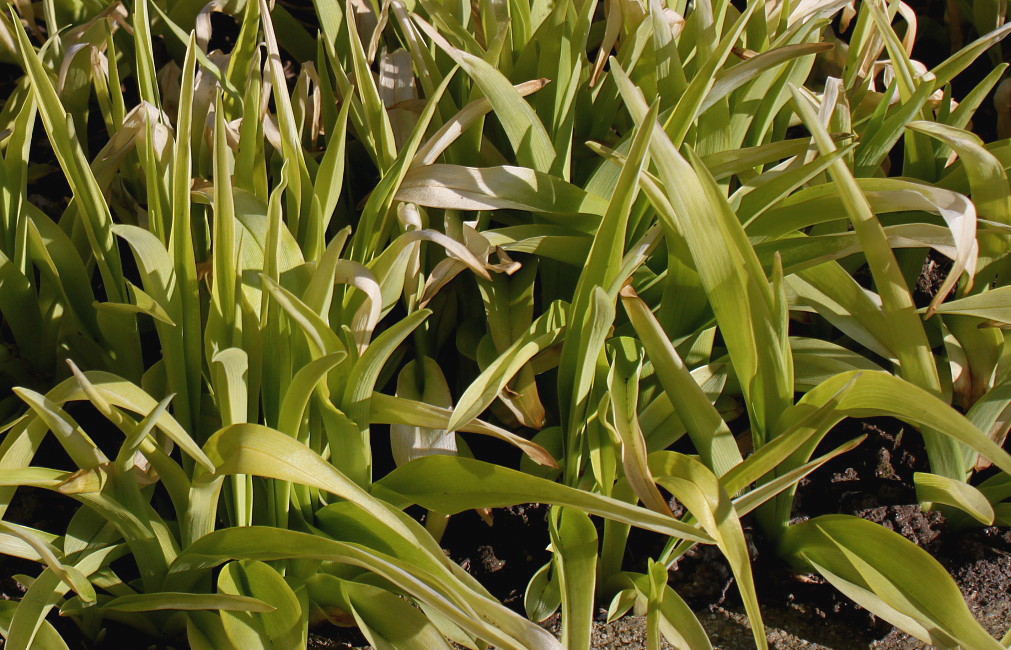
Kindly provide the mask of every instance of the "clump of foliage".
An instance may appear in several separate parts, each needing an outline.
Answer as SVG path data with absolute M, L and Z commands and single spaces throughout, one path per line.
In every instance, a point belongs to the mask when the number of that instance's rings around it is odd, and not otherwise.
M 267 0 L 14 1 L 0 17 L 0 58 L 22 70 L 0 112 L 0 297 L 4 431 L 0 440 L 0 512 L 44 489 L 80 503 L 63 531 L 0 520 L 0 552 L 40 563 L 21 601 L 0 603 L 6 650 L 68 647 L 46 617 L 56 609 L 96 640 L 109 620 L 194 648 L 296 648 L 321 621 L 356 625 L 377 648 L 555 648 L 560 641 L 535 623 L 562 609 L 562 646 L 587 648 L 595 603 L 647 613 L 647 646 L 711 647 L 697 619 L 666 579 L 675 561 L 695 544 L 716 544 L 733 570 L 759 648 L 767 646 L 741 518 L 752 516 L 775 551 L 801 571 L 819 573 L 851 599 L 921 640 L 944 647 L 1001 648 L 973 618 L 952 579 L 928 553 L 882 526 L 841 514 L 790 522 L 797 481 L 861 441 L 819 451 L 828 431 L 846 417 L 892 416 L 922 433 L 932 472 L 917 475 L 918 498 L 963 525 L 1011 523 L 1011 457 L 1000 447 L 1008 429 L 1008 245 L 1011 234 L 1011 145 L 982 143 L 968 124 L 1007 68 L 1000 63 L 963 97 L 953 97 L 951 82 L 1009 33 L 1000 11 L 975 2 L 977 36 L 931 70 L 912 58 L 917 14 L 895 0 L 659 0 L 315 1 L 311 12 Z M 552 559 L 530 579 L 524 617 L 506 608 L 442 552 L 437 541 L 451 514 L 528 502 L 548 503 Z M 622 570 L 632 526 L 667 535 L 670 543 L 642 574 Z M 951 270 L 929 304 L 917 305 L 912 290 L 927 254 L 950 259 Z M 523 453 L 519 463 L 470 451 L 474 436 L 495 437 Z M 224 13 L 236 26 L 224 53 L 212 18 Z M 397 467 L 380 471 L 372 457 L 387 448 Z M 675 518 L 664 491 L 676 497 L 687 513 Z M 424 525 L 404 511 L 421 505 Z

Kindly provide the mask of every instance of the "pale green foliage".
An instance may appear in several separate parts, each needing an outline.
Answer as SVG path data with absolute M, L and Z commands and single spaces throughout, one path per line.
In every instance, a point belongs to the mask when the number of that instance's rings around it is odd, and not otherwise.
M 754 517 L 772 545 L 800 571 L 817 571 L 846 595 L 921 640 L 948 647 L 1001 647 L 972 618 L 949 575 L 927 554 L 888 530 L 855 517 L 831 516 L 789 525 L 799 479 L 862 441 L 818 451 L 829 430 L 846 417 L 895 416 L 923 433 L 932 469 L 915 477 L 918 499 L 964 525 L 1011 524 L 1011 457 L 1002 450 L 1011 404 L 1007 270 L 1011 222 L 1011 144 L 983 142 L 966 127 L 1004 70 L 999 66 L 955 107 L 949 82 L 1006 35 L 1005 2 L 962 2 L 981 36 L 929 72 L 910 59 L 915 14 L 897 1 L 537 0 L 314 2 L 309 23 L 280 2 L 127 1 L 15 1 L 0 19 L 0 58 L 24 69 L 0 112 L 0 390 L 0 546 L 1 552 L 41 564 L 21 602 L 0 607 L 0 628 L 7 650 L 67 647 L 45 616 L 57 609 L 93 640 L 109 620 L 133 626 L 143 635 L 200 649 L 304 647 L 310 627 L 330 619 L 355 624 L 376 648 L 586 648 L 596 605 L 646 614 L 646 646 L 711 647 L 697 618 L 667 582 L 667 572 L 693 544 L 714 544 L 730 563 L 759 648 L 767 645 L 742 517 Z M 528 502 L 548 503 L 552 559 L 531 578 L 524 605 L 537 622 L 562 609 L 561 640 L 504 606 L 442 552 L 437 541 L 450 515 Z M 13 501 L 49 489 L 80 504 L 65 530 L 47 532 L 10 520 Z M 632 526 L 667 536 L 669 543 L 643 574 L 621 570 Z M 927 252 L 952 260 L 951 271 L 929 304 L 917 304 L 912 288 Z M 221 11 L 238 23 L 231 52 L 211 51 L 210 13 Z M 70 192 L 44 210 L 29 200 L 30 183 L 52 183 Z M 835 17 L 853 26 L 846 45 L 828 30 Z M 71 465 L 45 453 L 50 432 Z M 428 510 L 424 526 L 403 511 L 414 504 Z M 669 450 L 685 433 L 695 456 Z M 979 483 L 973 471 L 991 464 L 1001 471 Z M 687 510 L 676 518 L 661 487 Z

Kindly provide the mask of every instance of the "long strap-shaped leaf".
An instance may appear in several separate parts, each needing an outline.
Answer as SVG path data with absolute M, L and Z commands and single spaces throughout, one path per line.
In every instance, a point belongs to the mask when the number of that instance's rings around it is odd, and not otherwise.
M 305 240 L 310 227 L 306 220 L 310 218 L 311 183 L 306 166 L 305 156 L 299 135 L 299 128 L 295 121 L 290 97 L 287 92 L 287 83 L 282 67 L 278 45 L 269 7 L 266 0 L 260 0 L 260 16 L 263 26 L 265 43 L 267 50 L 267 66 L 278 116 L 283 158 L 287 164 L 285 177 L 290 207 L 288 216 L 291 229 L 303 247 L 311 247 L 316 243 Z
M 351 369 L 341 402 L 344 411 L 359 427 L 359 436 L 346 442 L 346 446 L 340 453 L 348 474 L 364 486 L 372 483 L 372 454 L 370 432 L 371 397 L 381 370 L 395 350 L 432 312 L 428 310 L 419 310 L 406 317 L 385 331 L 372 342 Z
M 370 399 L 370 421 L 375 424 L 416 426 L 437 430 L 447 430 L 476 433 L 497 438 L 517 447 L 533 461 L 546 467 L 557 468 L 558 464 L 549 452 L 540 445 L 499 427 L 475 418 L 468 421 L 460 421 L 455 428 L 448 427 L 454 412 L 450 409 L 398 396 L 391 396 L 375 392 Z
M 716 541 L 717 545 L 726 558 L 737 580 L 757 647 L 763 649 L 768 647 L 756 593 L 748 548 L 738 515 L 728 495 L 715 475 L 696 459 L 673 452 L 658 452 L 650 456 L 650 466 L 658 483 L 670 491 L 696 517 L 703 527 Z
M 418 16 L 414 16 L 415 22 L 431 39 L 468 73 L 493 107 L 506 132 L 521 165 L 543 172 L 551 171 L 556 154 L 550 137 L 537 115 L 503 74 L 488 63 L 475 56 L 454 47 L 430 25 Z
M 205 355 L 209 360 L 218 352 L 240 343 L 242 325 L 237 303 L 238 267 L 235 226 L 235 209 L 231 179 L 230 151 L 227 145 L 222 99 L 220 93 L 216 100 L 213 157 L 214 184 L 213 203 L 212 277 L 211 297 L 207 325 L 205 332 Z
M 882 302 L 881 307 L 894 333 L 902 333 L 891 337 L 891 349 L 898 358 L 901 375 L 912 383 L 936 395 L 940 393 L 940 382 L 930 344 L 886 235 L 846 163 L 837 159 L 830 167 L 830 174 L 837 185 L 846 211 L 860 241 Z M 963 452 L 955 442 L 927 431 L 925 437 L 932 468 L 939 474 L 960 480 L 965 478 Z M 814 111 L 811 99 L 795 87 L 791 87 L 795 106 L 804 123 L 810 130 L 815 143 L 822 155 L 830 155 L 835 149 L 834 143 Z
M 558 343 L 564 336 L 567 312 L 564 303 L 556 302 L 549 306 L 548 310 L 534 321 L 523 335 L 518 338 L 496 359 L 486 367 L 464 392 L 459 399 L 448 424 L 448 429 L 453 432 L 482 413 L 494 400 L 524 365 L 540 352 Z
M 125 280 L 115 239 L 112 233 L 112 217 L 107 203 L 97 183 L 75 133 L 72 121 L 63 107 L 47 71 L 20 24 L 17 14 L 13 14 L 15 24 L 20 25 L 14 29 L 26 73 L 31 80 L 41 116 L 54 151 L 74 194 L 75 200 L 99 269 L 108 299 L 113 302 L 126 302 Z
M 948 648 L 1001 649 L 1001 645 L 976 622 L 957 586 L 940 564 L 925 551 L 896 533 L 863 519 L 844 515 L 827 515 L 791 526 L 784 539 L 783 550 L 794 561 L 814 568 L 851 599 L 926 643 Z
M 693 377 L 644 301 L 629 286 L 622 290 L 621 299 L 631 322 L 644 346 L 659 380 L 703 461 L 718 477 L 742 461 L 741 453 L 730 429 Z
M 1006 172 L 1000 161 L 984 148 L 982 140 L 971 132 L 941 124 L 923 121 L 907 123 L 906 128 L 926 134 L 938 140 L 955 151 L 962 160 L 969 178 L 973 200 L 982 217 L 1011 226 L 1011 193 Z
M 613 354 L 607 380 L 609 395 L 611 422 L 603 418 L 604 426 L 611 428 L 621 443 L 621 460 L 625 476 L 636 495 L 645 507 L 664 515 L 673 516 L 669 506 L 657 487 L 648 465 L 646 442 L 638 422 L 639 375 L 642 369 L 642 352 L 631 345 L 624 345 L 630 339 L 620 338 L 613 345 Z
M 16 650 L 27 650 L 36 646 L 35 641 L 46 643 L 45 647 L 60 648 L 59 644 L 50 645 L 48 640 L 59 635 L 51 634 L 45 620 L 46 615 L 69 589 L 52 570 L 46 569 L 29 588 L 17 607 L 5 630 L 6 634 L 5 649 Z M 75 568 L 87 577 L 115 558 L 118 547 L 105 547 L 88 554 L 75 563 Z
M 171 193 L 172 208 L 169 243 L 180 299 L 181 318 L 177 321 L 183 341 L 185 373 L 184 387 L 174 387 L 179 396 L 174 405 L 175 412 L 185 428 L 192 431 L 196 429 L 194 410 L 200 399 L 202 360 L 200 333 L 201 329 L 201 314 L 195 254 L 191 232 L 191 210 L 190 191 L 192 180 L 191 144 L 192 136 L 193 90 L 197 47 L 191 34 L 182 72 L 172 172 Z
M 579 510 L 567 508 L 551 508 L 549 527 L 554 553 L 554 561 L 561 589 L 562 624 L 562 642 L 565 647 L 573 649 L 589 647 L 591 638 L 598 548 L 596 530 L 587 514 Z
M 173 570 L 179 573 L 216 566 L 230 559 L 251 559 L 265 561 L 276 559 L 312 559 L 333 561 L 360 567 L 372 571 L 445 616 L 459 627 L 504 649 L 519 650 L 561 650 L 561 646 L 550 633 L 527 621 L 487 597 L 461 590 L 460 582 L 447 579 L 359 545 L 328 539 L 323 536 L 256 526 L 216 531 L 195 542 L 173 565 Z
M 837 375 L 808 392 L 795 408 L 784 414 L 780 426 L 785 428 L 794 424 L 814 407 L 818 407 L 838 397 L 837 411 L 840 416 L 856 417 L 891 416 L 924 428 L 929 427 L 934 435 L 943 435 L 981 454 L 1002 470 L 1011 473 L 1011 456 L 953 408 L 932 394 L 908 381 L 885 372 L 870 372 L 852 371 Z M 852 381 L 854 386 L 843 394 L 839 391 Z
M 32 640 L 42 647 L 53 650 L 70 650 L 63 638 L 51 624 L 43 618 Z M 0 634 L 6 638 L 10 637 L 11 624 L 16 611 L 20 606 L 20 601 L 1 601 L 0 606 Z
M 658 107 L 656 103 L 648 112 L 647 127 L 640 127 L 633 138 L 628 155 L 605 213 L 595 234 L 586 265 L 579 277 L 572 303 L 570 323 L 562 349 L 559 367 L 558 387 L 562 421 L 566 432 L 566 450 L 569 460 L 565 467 L 567 483 L 574 484 L 581 468 L 581 436 L 595 369 L 602 350 L 606 334 L 614 319 L 614 302 L 618 288 L 613 286 L 619 278 L 624 251 L 629 213 L 638 194 L 638 180 L 645 163 L 651 134 L 651 124 L 655 124 Z
M 671 140 L 655 121 L 647 121 L 647 105 L 638 89 L 633 86 L 616 61 L 612 60 L 612 72 L 628 108 L 641 127 L 652 129 L 652 157 L 669 202 L 657 201 L 650 197 L 661 218 L 667 220 L 670 228 L 684 239 L 712 307 L 748 404 L 756 440 L 763 441 L 776 418 L 791 403 L 793 390 L 792 363 L 786 337 L 782 300 L 776 298 L 742 227 L 719 189 L 701 162 L 695 159 L 690 163 L 677 150 Z
M 458 589 L 459 582 L 450 571 L 450 563 L 436 543 L 419 524 L 364 490 L 306 446 L 278 431 L 255 424 L 241 424 L 224 428 L 211 437 L 205 445 L 206 454 L 218 465 L 215 474 L 203 474 L 194 483 L 218 480 L 224 475 L 247 474 L 288 481 L 320 489 L 348 500 L 379 525 L 385 535 L 406 541 L 424 560 L 424 568 L 414 567 L 418 576 L 427 576 L 445 589 Z M 478 634 L 494 642 L 502 642 L 504 647 L 523 647 L 500 633 L 494 634 L 496 627 L 530 643 L 532 647 L 546 647 L 540 635 L 496 603 L 485 598 L 476 601 L 460 594 L 459 599 L 454 598 L 457 607 L 464 607 L 463 617 L 477 617 L 477 613 L 468 606 L 477 603 L 483 610 L 484 620 L 493 622 L 480 624 Z M 317 541 L 263 545 L 263 528 L 259 534 L 248 540 L 256 550 L 250 555 L 230 555 L 235 558 L 268 559 L 300 557 L 311 548 L 331 548 L 338 543 L 316 536 L 284 531 L 275 532 Z M 185 572 L 202 562 L 205 555 L 191 546 L 183 558 L 174 564 L 171 573 L 177 574 L 166 584 L 166 588 L 186 588 L 195 576 Z M 388 578 L 394 579 L 377 566 L 350 558 L 351 563 L 375 570 Z M 410 576 L 410 584 L 423 585 L 431 580 Z M 211 538 L 231 531 L 210 534 L 193 546 L 199 546 Z M 468 629 L 474 630 L 475 621 L 470 621 Z M 458 615 L 453 621 L 461 624 Z M 438 606 L 442 601 L 428 603 Z M 253 530 L 248 526 L 239 530 Z
M 374 485 L 374 493 L 397 504 L 415 503 L 431 510 L 450 514 L 480 507 L 501 507 L 529 502 L 537 502 L 576 508 L 592 514 L 675 537 L 712 544 L 712 537 L 697 527 L 687 525 L 673 518 L 608 497 L 584 491 L 493 464 L 466 458 L 445 456 L 426 456 L 393 471 Z

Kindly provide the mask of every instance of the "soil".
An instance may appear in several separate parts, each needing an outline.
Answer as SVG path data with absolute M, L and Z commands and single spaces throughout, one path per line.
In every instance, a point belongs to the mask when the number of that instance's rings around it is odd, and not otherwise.
M 522 504 L 516 506 L 494 509 L 490 526 L 472 510 L 452 517 L 441 542 L 449 557 L 475 577 L 502 603 L 518 612 L 523 612 L 523 599 L 527 583 L 532 575 L 551 558 L 548 551 L 549 537 L 546 525 L 547 506 L 540 504 Z
M 896 420 L 876 418 L 837 426 L 823 445 L 828 448 L 861 433 L 869 436 L 856 450 L 834 459 L 801 483 L 795 503 L 794 520 L 835 513 L 859 516 L 893 530 L 927 550 L 949 571 L 962 591 L 972 611 L 988 631 L 1000 638 L 1011 624 L 1011 531 L 994 527 L 961 529 L 949 524 L 940 512 L 924 512 L 917 503 L 912 476 L 915 471 L 930 471 L 919 434 Z M 888 649 L 926 647 L 853 603 L 818 577 L 794 575 L 760 553 L 755 560 L 756 580 L 771 644 L 778 648 L 832 648 L 840 650 L 870 647 Z M 698 589 L 700 598 L 690 601 L 717 646 L 729 648 L 750 646 L 750 634 L 736 590 L 718 586 L 727 599 L 705 601 L 706 592 Z M 692 559 L 704 565 L 710 576 L 722 572 L 732 581 L 723 558 L 712 557 L 712 547 L 698 547 Z M 693 594 L 678 590 L 687 600 Z M 683 560 L 679 569 L 691 569 Z M 710 595 L 717 589 L 708 586 Z

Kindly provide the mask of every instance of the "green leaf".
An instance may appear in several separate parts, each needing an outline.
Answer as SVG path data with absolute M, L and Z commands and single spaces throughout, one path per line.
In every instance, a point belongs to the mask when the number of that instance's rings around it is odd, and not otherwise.
M 304 223 L 309 216 L 311 183 L 309 179 L 300 137 L 300 125 L 296 124 L 278 47 L 277 39 L 269 6 L 266 0 L 259 0 L 260 14 L 267 53 L 267 72 L 271 81 L 272 95 L 275 103 L 281 142 L 281 155 L 286 164 L 284 168 L 287 191 L 292 207 L 287 216 L 290 227 L 297 240 L 312 251 L 317 241 L 307 241 L 309 224 Z M 372 82 L 371 74 L 359 78 Z M 215 178 L 219 181 L 228 177 L 215 174 Z M 310 259 L 315 259 L 316 255 L 309 255 Z
M 606 210 L 607 200 L 587 192 L 552 175 L 523 167 L 504 166 L 479 168 L 444 164 L 435 164 L 413 168 L 407 173 L 396 194 L 397 200 L 435 208 L 465 210 L 482 210 L 509 209 L 567 216 L 552 218 L 575 229 L 588 230 L 597 225 L 599 219 L 579 215 L 602 216 Z
M 937 369 L 923 325 L 916 313 L 912 297 L 881 223 L 877 218 L 852 173 L 843 160 L 836 160 L 830 168 L 831 177 L 836 183 L 848 217 L 860 241 L 877 290 L 881 298 L 881 310 L 892 332 L 902 332 L 901 336 L 891 335 L 891 348 L 898 360 L 902 376 L 915 385 L 935 395 L 940 393 L 941 385 Z M 928 429 L 923 434 L 932 468 L 937 473 L 954 478 L 962 478 L 964 450 L 951 439 L 940 436 Z M 809 93 L 791 87 L 794 104 L 802 120 L 811 132 L 814 141 L 822 155 L 828 155 L 836 148 L 817 115 Z M 877 12 L 877 7 L 872 5 L 870 9 Z
M 738 584 L 757 647 L 766 649 L 767 641 L 757 598 L 748 547 L 738 515 L 727 493 L 715 475 L 699 461 L 691 457 L 673 452 L 657 452 L 649 456 L 650 467 L 657 483 L 671 492 L 698 520 L 702 526 L 713 538 L 730 565 Z
M 642 369 L 641 353 L 629 339 L 613 339 L 612 346 L 614 351 L 608 376 L 609 399 L 612 425 L 604 419 L 603 425 L 612 430 L 621 444 L 621 460 L 625 476 L 636 495 L 644 506 L 660 514 L 673 516 L 669 506 L 657 488 L 648 466 L 646 443 L 638 422 L 639 377 Z
M 468 458 L 443 456 L 430 456 L 415 460 L 393 471 L 374 485 L 374 493 L 394 503 L 416 503 L 428 509 L 450 514 L 476 508 L 499 507 L 533 502 L 572 507 L 599 516 L 679 538 L 712 544 L 712 537 L 697 528 L 683 524 L 675 519 L 604 496 L 580 490 L 528 475 L 518 471 Z
M 863 442 L 868 436 L 864 435 L 851 440 L 825 454 L 790 471 L 779 471 L 777 477 L 734 499 L 734 506 L 740 516 L 750 513 L 771 499 L 777 496 L 784 491 L 792 489 L 803 478 L 830 460 L 853 449 Z M 732 486 L 736 487 L 743 482 L 738 474 Z M 726 487 L 730 487 L 732 482 L 726 481 Z M 792 506 L 792 493 L 788 504 Z M 758 452 L 751 457 L 759 456 Z M 763 450 L 771 446 L 766 445 Z M 767 456 L 764 460 L 770 460 Z
M 29 650 L 69 650 L 69 647 L 51 623 L 43 619 L 32 643 L 28 646 Z M 6 600 L 0 602 L 0 635 L 9 638 L 12 620 L 15 612 L 19 606 L 19 601 Z
M 26 403 L 49 430 L 53 431 L 57 439 L 77 466 L 83 469 L 93 469 L 108 462 L 108 459 L 76 421 L 67 414 L 59 402 L 26 388 L 14 388 L 14 393 Z
M 47 614 L 69 590 L 56 574 L 47 568 L 33 581 L 17 606 L 6 630 L 5 650 L 25 650 L 38 647 L 33 644 L 37 638 L 51 639 L 45 619 Z M 117 557 L 116 553 L 121 550 L 119 546 L 107 546 L 89 553 L 78 559 L 74 568 L 83 576 L 89 576 Z M 60 648 L 61 644 L 57 643 L 51 647 Z M 47 645 L 41 646 L 47 650 L 51 646 Z M 4 622 L 0 616 L 0 623 Z
M 918 117 L 933 91 L 933 85 L 926 79 L 915 90 L 912 96 L 898 105 L 879 127 L 868 133 L 863 133 L 854 156 L 854 168 L 856 176 L 869 176 L 879 167 L 903 134 L 904 129 L 910 126 L 912 120 Z
M 196 61 L 217 81 L 228 95 L 236 101 L 241 102 L 242 94 L 212 61 L 200 47 L 194 47 L 192 51 Z M 153 8 L 167 29 L 182 43 L 186 43 L 191 40 L 191 36 L 173 20 L 156 1 L 148 5 Z M 192 42 L 195 44 L 195 37 Z M 176 6 L 184 6 L 180 4 Z
M 561 586 L 554 569 L 554 561 L 549 561 L 536 571 L 529 581 L 524 594 L 524 608 L 527 618 L 536 622 L 543 622 L 556 612 L 561 603 Z
M 101 610 L 127 612 L 143 612 L 168 610 L 185 611 L 215 610 L 265 613 L 274 611 L 275 607 L 259 599 L 241 595 L 222 594 L 178 593 L 161 592 L 152 594 L 138 594 L 118 597 L 101 604 Z
M 993 525 L 995 515 L 993 508 L 986 496 L 977 489 L 969 484 L 933 474 L 921 472 L 916 472 L 913 477 L 916 489 L 917 499 L 925 509 L 931 508 L 934 503 L 956 507 L 965 512 L 981 523 L 987 526 Z
M 454 141 L 458 139 L 470 126 L 482 118 L 494 108 L 491 103 L 486 97 L 480 97 L 468 103 L 449 119 L 423 144 L 418 149 L 411 167 L 430 165 L 436 161 Z M 537 79 L 518 84 L 513 87 L 520 96 L 524 97 L 541 89 L 548 83 L 548 79 Z M 403 8 L 394 5 L 394 12 Z
M 293 294 L 268 276 L 262 274 L 261 279 L 263 285 L 284 311 L 304 333 L 313 359 L 320 359 L 332 354 L 347 353 L 337 335 L 318 314 Z
M 652 607 L 658 630 L 674 647 L 692 650 L 711 650 L 712 646 L 707 634 L 692 610 L 678 594 L 666 584 L 664 579 L 666 571 L 664 565 L 650 560 L 650 575 L 628 573 L 624 574 L 635 587 L 625 591 L 638 596 L 638 600 L 647 600 L 647 608 Z M 655 596 L 650 603 L 650 595 Z
M 832 43 L 797 43 L 768 50 L 750 58 L 739 64 L 720 71 L 697 111 L 696 118 L 732 92 L 755 79 L 767 71 L 799 57 L 811 56 L 832 49 Z M 696 76 L 701 77 L 704 72 Z
M 1011 325 L 1011 287 L 1005 286 L 951 301 L 941 303 L 936 309 L 936 313 L 945 314 L 955 314 L 973 316 L 1005 325 Z
M 161 103 L 157 86 L 155 64 L 151 34 L 151 28 L 147 0 L 138 0 L 134 5 L 132 20 L 135 48 L 135 75 L 139 89 L 140 99 L 154 106 L 160 106 Z
M 882 371 L 883 369 L 863 355 L 831 342 L 813 338 L 791 337 L 790 344 L 795 364 L 795 384 L 797 392 L 804 392 L 840 373 L 855 370 Z
M 351 611 L 366 637 L 376 650 L 448 650 L 452 647 L 422 611 L 411 605 L 408 601 L 385 590 L 359 582 L 343 581 L 342 588 L 351 606 Z
M 733 48 L 746 28 L 752 14 L 758 5 L 751 2 L 717 43 L 710 42 L 716 35 L 708 30 L 698 36 L 705 45 L 697 50 L 697 57 L 704 57 L 705 61 L 699 61 L 697 73 L 691 81 L 668 119 L 671 141 L 678 147 L 683 143 L 690 128 L 697 124 L 696 117 L 700 114 L 706 98 L 711 94 L 717 83 L 717 71 L 721 69 L 731 54 Z M 612 72 L 616 77 L 624 72 L 614 73 L 619 64 L 612 59 Z M 623 99 L 628 102 L 628 98 L 622 90 Z M 729 72 L 730 78 L 733 79 L 733 72 Z
M 955 151 L 962 160 L 969 177 L 973 201 L 981 217 L 1011 226 L 1011 191 L 1007 175 L 1001 162 L 984 148 L 982 140 L 971 132 L 932 122 L 916 121 L 908 123 L 907 128 L 934 137 Z
M 370 412 L 370 421 L 375 424 L 420 426 L 425 428 L 448 430 L 453 411 L 426 403 L 378 393 L 372 394 Z M 491 436 L 504 441 L 522 450 L 526 456 L 535 462 L 546 467 L 557 468 L 558 464 L 549 452 L 542 446 L 504 429 L 475 418 L 467 422 L 461 423 L 456 430 L 462 432 L 468 432 Z
M 324 356 L 305 365 L 293 377 L 286 392 L 281 406 L 278 430 L 296 438 L 300 428 L 311 397 L 318 386 L 322 386 L 327 374 L 347 358 L 347 354 L 342 351 Z
M 355 479 L 365 486 L 372 482 L 372 463 L 369 426 L 372 395 L 380 373 L 394 351 L 431 313 L 427 308 L 412 313 L 380 334 L 368 347 L 351 369 L 342 400 L 346 414 L 359 426 L 360 438 L 348 441 L 346 449 L 341 450 L 343 465 Z
M 267 604 L 269 609 L 243 610 L 221 610 L 221 619 L 226 633 L 235 648 L 259 648 L 279 650 L 305 646 L 307 632 L 299 599 L 278 572 L 263 562 L 251 561 L 239 561 L 227 564 L 218 575 L 217 584 L 222 593 L 237 596 L 247 596 L 246 600 L 256 600 Z
M 27 528 L 11 526 L 0 520 L 0 531 L 19 538 L 33 548 L 52 572 L 68 587 L 76 592 L 83 602 L 94 603 L 96 599 L 95 589 L 84 574 L 72 565 L 63 563 L 58 556 L 59 551 L 47 541 L 34 534 Z
M 551 508 L 549 526 L 554 554 L 555 571 L 558 577 L 561 596 L 562 616 L 562 643 L 567 648 L 583 648 L 590 647 L 594 607 L 595 581 L 598 554 L 597 533 L 588 515 L 581 511 L 567 508 Z
M 111 302 L 125 302 L 125 278 L 111 228 L 112 220 L 108 205 L 82 150 L 73 126 L 73 122 L 64 109 L 47 70 L 20 25 L 20 21 L 14 13 L 14 29 L 26 73 L 31 80 L 40 115 L 44 124 L 55 154 L 74 194 L 76 206 L 98 266 L 107 296 Z
M 503 126 L 521 165 L 543 172 L 552 171 L 555 155 L 553 143 L 544 126 L 531 107 L 500 71 L 490 64 L 471 54 L 454 47 L 429 24 L 415 14 L 414 19 L 418 26 L 471 77 L 490 103 Z
M 621 291 L 622 303 L 653 365 L 655 373 L 692 440 L 694 447 L 706 465 L 718 476 L 724 475 L 728 470 L 741 462 L 742 456 L 732 433 L 707 396 L 696 382 L 644 301 L 643 302 L 629 285 Z
M 92 399 L 83 386 L 80 378 L 84 378 L 103 402 L 145 417 L 155 411 L 159 403 L 145 391 L 136 385 L 110 373 L 99 371 L 88 371 L 62 382 L 49 392 L 48 398 L 56 403 L 88 399 Z M 173 416 L 162 411 L 157 420 L 158 428 L 201 466 L 208 470 L 212 470 L 214 466 L 192 438 Z
M 622 168 L 605 213 L 595 233 L 586 264 L 579 276 L 573 297 L 566 337 L 562 346 L 558 377 L 560 416 L 565 432 L 565 449 L 571 461 L 564 467 L 567 482 L 574 483 L 580 472 L 582 438 L 586 415 L 591 410 L 588 403 L 593 385 L 594 372 L 615 316 L 615 296 L 626 278 L 620 276 L 630 213 L 639 191 L 639 176 L 647 161 L 649 141 L 659 105 L 655 104 L 645 112 L 649 121 L 637 129 L 629 147 L 628 157 Z
M 931 71 L 935 77 L 934 90 L 942 88 L 967 67 L 989 48 L 1003 39 L 1011 32 L 1011 22 L 980 37 L 960 50 L 938 65 Z
M 449 423 L 449 430 L 454 431 L 481 414 L 494 400 L 524 365 L 540 352 L 558 343 L 564 334 L 567 311 L 563 303 L 555 302 L 550 305 L 546 311 L 533 322 L 525 333 L 514 342 L 494 361 L 490 363 L 460 396 Z
M 963 416 L 938 398 L 905 380 L 883 372 L 861 372 L 857 371 L 840 374 L 807 393 L 798 404 L 804 407 L 784 416 L 781 426 L 798 420 L 807 409 L 814 408 L 833 399 L 840 389 L 855 379 L 854 388 L 840 398 L 837 408 L 838 414 L 850 417 L 872 417 L 878 415 L 892 416 L 950 438 L 981 454 L 1006 472 L 1011 472 L 1011 457 Z
M 897 534 L 869 521 L 847 515 L 826 515 L 790 526 L 783 540 L 782 551 L 788 558 L 814 568 L 839 590 L 865 608 L 926 643 L 943 647 L 1002 648 L 976 621 L 956 584 L 939 563 L 924 550 Z
M 11 329 L 13 340 L 23 352 L 28 361 L 41 366 L 48 365 L 46 361 L 44 328 L 37 297 L 28 278 L 18 270 L 16 266 L 7 256 L 0 252 L 0 311 Z
M 172 569 L 175 574 L 214 567 L 229 559 L 244 559 L 265 561 L 290 558 L 315 559 L 345 563 L 364 568 L 379 575 L 446 616 L 459 627 L 504 649 L 517 650 L 560 650 L 561 646 L 550 633 L 523 619 L 491 599 L 462 588 L 459 581 L 452 582 L 417 567 L 359 546 L 328 539 L 320 535 L 255 526 L 219 530 L 203 537 L 188 548 L 174 563 Z
M 666 226 L 683 237 L 715 315 L 749 408 L 754 438 L 764 440 L 773 422 L 792 400 L 792 364 L 775 296 L 743 229 L 721 190 L 699 160 L 689 152 L 691 162 L 680 154 L 671 139 L 656 123 L 647 122 L 646 102 L 615 61 L 612 61 L 612 71 L 626 104 L 641 128 L 652 128 L 651 154 L 663 186 L 661 195 L 644 185 L 651 202 Z
M 186 618 L 187 640 L 193 650 L 220 650 L 228 647 L 231 643 L 222 624 L 220 615 L 201 611 L 189 613 Z

